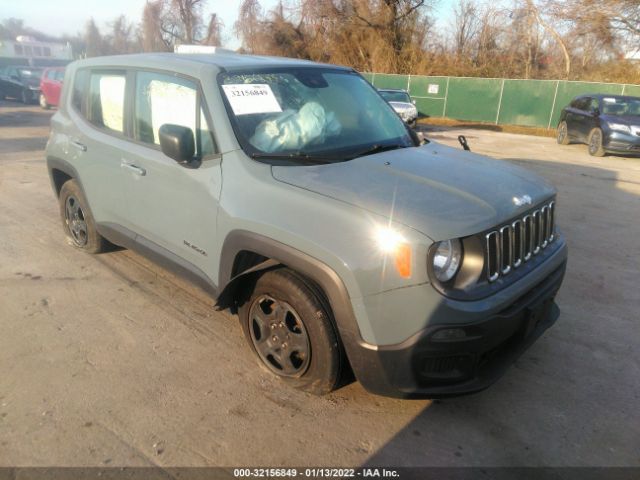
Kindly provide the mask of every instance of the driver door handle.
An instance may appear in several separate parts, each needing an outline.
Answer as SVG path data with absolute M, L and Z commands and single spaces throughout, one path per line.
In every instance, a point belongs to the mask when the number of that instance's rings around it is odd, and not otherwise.
M 124 168 L 131 171 L 132 172 L 138 174 L 136 175 L 144 176 L 146 175 L 146 171 L 145 169 L 127 161 L 123 159 L 122 158 L 121 164 L 121 168 Z
M 86 152 L 87 150 L 87 146 L 77 141 L 72 141 L 71 143 L 74 147 L 83 152 Z

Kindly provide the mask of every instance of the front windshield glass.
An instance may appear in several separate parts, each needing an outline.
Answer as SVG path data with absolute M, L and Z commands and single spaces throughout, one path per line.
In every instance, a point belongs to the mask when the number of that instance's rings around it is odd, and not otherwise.
M 602 113 L 606 115 L 627 116 L 640 116 L 640 98 L 637 99 L 633 98 L 607 97 L 602 98 Z
M 397 91 L 380 91 L 380 93 L 385 100 L 389 102 L 400 102 L 411 103 L 411 99 L 409 95 L 405 92 Z
M 322 157 L 326 160 L 343 160 L 378 150 L 413 146 L 413 140 L 402 122 L 389 106 L 367 82 L 356 73 L 337 69 L 311 68 L 281 68 L 270 71 L 253 72 L 228 72 L 219 74 L 219 81 L 237 137 L 247 153 L 255 157 Z
M 30 77 L 40 77 L 42 73 L 42 69 L 34 68 L 25 69 L 27 68 L 22 68 L 18 70 L 21 77 L 29 78 Z

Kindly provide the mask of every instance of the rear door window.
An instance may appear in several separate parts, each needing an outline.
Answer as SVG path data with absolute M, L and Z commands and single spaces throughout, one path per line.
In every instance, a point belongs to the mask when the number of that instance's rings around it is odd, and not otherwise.
M 92 71 L 90 77 L 89 86 L 88 109 L 88 119 L 93 125 L 111 132 L 120 133 L 124 133 L 125 108 L 126 72 L 100 71 Z

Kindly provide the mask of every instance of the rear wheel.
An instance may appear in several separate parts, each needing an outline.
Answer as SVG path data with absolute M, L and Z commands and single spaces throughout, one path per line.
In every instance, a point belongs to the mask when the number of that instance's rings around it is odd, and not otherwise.
M 605 151 L 603 147 L 603 135 L 602 131 L 598 128 L 591 129 L 588 139 L 588 151 L 591 156 L 601 157 L 605 155 Z
M 75 180 L 69 180 L 62 186 L 59 197 L 59 205 L 61 218 L 69 243 L 75 247 L 90 253 L 98 253 L 104 250 L 106 246 L 106 241 L 97 231 L 95 227 L 95 222 L 82 191 Z
M 318 395 L 329 393 L 338 385 L 342 368 L 343 356 L 332 318 L 319 295 L 311 285 L 296 273 L 286 268 L 266 271 L 255 281 L 247 300 L 239 309 L 240 320 L 247 340 L 262 366 L 291 386 Z
M 558 126 L 557 131 L 557 143 L 561 145 L 568 145 L 570 142 L 568 132 L 568 127 L 566 121 L 562 121 Z
M 46 110 L 50 109 L 50 104 L 47 103 L 45 95 L 42 92 L 39 97 L 39 103 L 41 107 L 42 108 Z

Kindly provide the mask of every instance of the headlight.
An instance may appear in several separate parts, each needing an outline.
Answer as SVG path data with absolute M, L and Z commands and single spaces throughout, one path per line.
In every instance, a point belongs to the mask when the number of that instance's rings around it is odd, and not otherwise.
M 611 130 L 619 131 L 622 132 L 627 133 L 631 133 L 630 127 L 628 125 L 615 123 L 609 123 L 608 125 Z
M 459 269 L 462 255 L 462 250 L 460 241 L 457 239 L 453 239 L 440 242 L 437 244 L 435 252 L 433 256 L 433 271 L 436 278 L 441 282 L 448 282 L 455 276 Z

